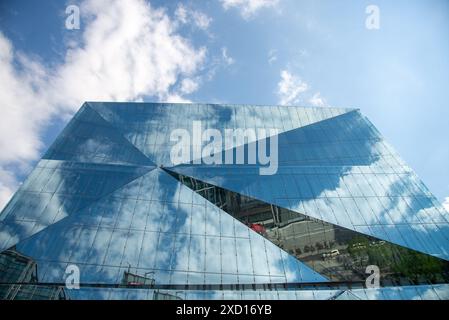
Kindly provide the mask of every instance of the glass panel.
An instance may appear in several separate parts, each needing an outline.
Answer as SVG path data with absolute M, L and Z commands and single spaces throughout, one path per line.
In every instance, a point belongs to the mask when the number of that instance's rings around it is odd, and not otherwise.
M 366 225 L 365 219 L 373 219 L 373 213 L 366 198 L 345 199 L 343 203 L 348 207 L 348 211 L 354 213 L 350 206 L 360 212 L 359 226 L 355 227 L 358 232 L 310 217 L 308 213 L 318 211 L 322 217 L 328 221 L 334 219 L 333 212 L 324 199 L 317 199 L 302 203 L 306 214 L 295 212 L 251 198 L 233 192 L 189 177 L 191 187 L 199 186 L 201 194 L 213 203 L 217 201 L 228 213 L 248 226 L 251 231 L 250 235 L 253 264 L 257 275 L 271 274 L 271 276 L 282 275 L 279 271 L 286 268 L 279 256 L 279 250 L 275 245 L 286 251 L 319 273 L 334 281 L 346 281 L 363 283 L 366 278 L 365 270 L 368 265 L 376 265 L 381 269 L 383 283 L 427 283 L 444 282 L 449 280 L 449 262 L 423 253 L 431 247 L 424 247 L 425 236 L 419 241 L 415 230 L 408 225 L 388 226 L 387 232 L 375 219 L 368 222 L 375 228 L 372 229 Z M 182 181 L 187 179 L 171 172 L 173 176 Z M 272 243 L 262 241 L 262 237 L 269 239 Z M 202 193 L 205 188 L 214 193 Z M 226 199 L 226 205 L 216 199 Z M 370 234 L 379 234 L 381 238 L 375 238 Z M 386 242 L 387 234 L 392 242 Z M 282 201 L 286 207 L 290 206 L 287 202 Z M 404 243 L 403 247 L 393 243 Z M 422 252 L 410 249 L 412 247 Z M 307 279 L 314 278 L 309 275 Z M 437 249 L 433 245 L 432 250 Z
M 206 299 L 239 299 L 247 297 L 273 299 L 426 299 L 447 298 L 448 285 L 420 286 L 415 284 L 448 282 L 448 214 L 374 127 L 357 110 L 266 106 L 248 106 L 142 103 L 86 103 L 64 130 L 0 215 L 0 282 L 17 281 L 24 283 L 18 287 L 0 285 L 0 298 L 11 299 Z M 260 165 L 206 166 L 202 165 L 171 167 L 170 152 L 174 143 L 169 137 L 172 130 L 181 128 L 191 131 L 193 121 L 201 121 L 203 128 L 278 128 L 279 160 L 276 175 L 260 176 Z M 381 285 L 400 285 L 409 287 L 348 290 L 348 286 L 361 288 L 367 275 L 364 270 L 369 263 L 379 265 L 381 272 Z M 83 287 L 75 292 L 64 289 L 67 266 L 78 265 L 84 286 L 103 284 L 104 288 Z M 293 285 L 288 289 L 270 287 L 269 283 Z M 181 174 L 166 174 L 171 170 Z

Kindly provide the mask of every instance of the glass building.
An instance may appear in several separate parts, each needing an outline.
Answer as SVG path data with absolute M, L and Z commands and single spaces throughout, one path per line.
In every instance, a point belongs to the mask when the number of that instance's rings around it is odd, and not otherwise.
M 81 108 L 38 163 L 0 215 L 0 299 L 7 299 L 358 299 L 449 299 L 449 214 L 370 122 L 356 109 L 237 105 L 87 102 Z M 242 164 L 208 163 L 204 154 L 196 160 L 195 151 L 204 147 L 193 140 L 187 143 L 190 161 L 173 165 L 170 154 L 177 143 L 172 134 L 181 128 L 190 133 L 194 122 L 201 122 L 203 129 L 216 129 L 225 137 L 227 129 L 275 129 L 278 148 L 276 174 L 260 175 L 261 165 L 251 162 L 246 154 Z M 239 150 L 261 150 L 260 139 L 249 134 L 244 139 L 220 146 L 236 158 Z M 68 287 L 66 283 L 76 283 L 79 278 L 79 289 Z

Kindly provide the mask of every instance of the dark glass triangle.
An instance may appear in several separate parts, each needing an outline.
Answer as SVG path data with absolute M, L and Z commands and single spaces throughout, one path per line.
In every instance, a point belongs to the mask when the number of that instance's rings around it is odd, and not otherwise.
M 327 118 L 301 127 L 279 132 L 276 136 L 278 148 L 278 167 L 293 165 L 310 166 L 340 166 L 371 165 L 381 157 L 386 155 L 391 156 L 383 146 L 382 137 L 358 111 L 354 110 L 331 118 Z M 258 155 L 260 147 L 262 153 L 269 155 L 271 140 L 267 138 L 265 144 L 261 144 L 258 136 L 257 140 L 229 149 L 220 150 L 220 155 L 216 157 L 221 159 L 223 165 L 232 155 L 233 163 L 242 166 L 246 166 L 250 163 L 249 154 Z M 238 154 L 243 154 L 243 164 L 237 163 Z M 256 162 L 255 167 L 266 167 Z M 190 164 L 195 163 L 198 159 L 193 159 Z
M 299 166 L 281 167 L 275 175 L 260 175 L 258 169 L 250 166 L 224 165 L 181 165 L 169 169 L 180 174 L 268 203 L 300 213 L 306 212 L 310 216 L 320 220 L 365 234 L 449 261 L 448 244 L 449 246 L 447 215 L 438 210 L 437 204 L 418 185 L 419 180 L 415 174 L 405 173 L 399 174 L 386 172 L 375 167 L 319 167 Z M 362 170 L 369 173 L 361 175 Z M 375 174 L 370 172 L 381 172 L 381 174 Z
M 226 189 L 168 170 L 167 171 L 181 182 L 248 226 L 294 256 L 317 272 L 335 281 L 364 281 L 369 275 L 365 273 L 367 265 L 375 265 L 379 267 L 381 274 L 381 283 L 385 285 L 400 284 L 398 285 L 413 284 L 443 283 L 449 281 L 449 262 L 423 253 L 345 228 L 313 218 L 307 215 L 296 212 L 230 191 Z

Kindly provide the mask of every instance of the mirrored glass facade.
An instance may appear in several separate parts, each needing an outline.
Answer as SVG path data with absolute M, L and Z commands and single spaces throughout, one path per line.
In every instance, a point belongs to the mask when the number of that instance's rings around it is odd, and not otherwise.
M 7 299 L 304 299 L 449 299 L 449 214 L 374 127 L 358 110 L 350 109 L 236 105 L 89 102 L 84 104 L 46 153 L 0 215 L 0 299 Z M 204 129 L 216 129 L 224 134 L 227 129 L 276 129 L 278 145 L 277 173 L 270 175 L 260 175 L 260 164 L 208 164 L 194 159 L 195 142 L 191 141 L 190 161 L 174 165 L 169 155 L 176 143 L 171 137 L 172 131 L 181 129 L 192 131 L 193 121 L 200 121 Z M 257 136 L 225 146 L 235 155 L 239 150 L 259 150 Z M 380 287 L 366 287 L 366 267 L 370 265 L 378 266 L 380 273 Z M 79 289 L 67 288 L 66 282 L 74 268 L 79 271 Z

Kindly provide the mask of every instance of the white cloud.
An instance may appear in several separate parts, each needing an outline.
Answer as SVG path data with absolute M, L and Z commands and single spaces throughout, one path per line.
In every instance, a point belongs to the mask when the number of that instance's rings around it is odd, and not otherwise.
M 221 0 L 222 5 L 225 10 L 232 8 L 236 8 L 240 11 L 243 18 L 247 19 L 253 17 L 260 9 L 267 8 L 275 8 L 278 4 L 280 0 Z
M 444 203 L 443 201 L 443 206 L 449 214 L 449 197 L 446 197 Z
M 189 94 L 197 90 L 199 86 L 199 84 L 197 81 L 187 78 L 185 79 L 183 79 L 181 83 L 181 92 L 185 94 Z
M 228 54 L 226 46 L 225 48 L 224 46 L 221 50 L 223 61 L 224 59 L 225 64 L 229 66 L 230 65 L 234 64 L 235 60 L 231 57 Z
M 325 98 L 321 96 L 320 92 L 316 92 L 312 95 L 310 85 L 304 81 L 298 76 L 294 74 L 287 70 L 281 70 L 280 74 L 281 78 L 279 82 L 278 81 L 277 94 L 279 99 L 278 101 L 280 105 L 286 105 L 299 104 L 306 105 L 314 107 L 325 107 L 329 106 Z
M 178 21 L 183 24 L 187 24 L 191 23 L 200 29 L 204 30 L 208 29 L 212 19 L 202 12 L 197 10 L 194 10 L 185 6 L 184 4 L 179 4 L 176 9 L 175 16 Z
M 278 85 L 278 89 L 279 103 L 282 105 L 287 105 L 296 103 L 300 102 L 301 94 L 305 92 L 309 89 L 309 86 L 298 77 L 292 74 L 286 70 L 282 70 L 280 76 L 281 74 L 281 79 Z
M 189 14 L 187 9 L 183 4 L 179 4 L 175 12 L 175 16 L 178 21 L 182 23 L 187 23 L 188 21 L 188 16 Z
M 59 117 L 66 117 L 76 111 L 84 101 L 104 100 L 111 101 L 140 101 L 147 97 L 151 96 L 158 100 L 171 101 L 185 101 L 184 94 L 190 93 L 199 88 L 185 79 L 195 78 L 204 64 L 206 52 L 205 48 L 196 48 L 186 39 L 178 34 L 176 19 L 171 19 L 164 10 L 154 8 L 148 3 L 142 0 L 114 1 L 99 1 L 87 0 L 80 3 L 84 23 L 81 30 L 67 32 L 82 32 L 81 41 L 76 44 L 72 43 L 66 53 L 63 63 L 51 69 L 45 67 L 37 61 L 21 53 L 16 52 L 11 42 L 0 31 L 0 99 L 2 106 L 0 121 L 0 208 L 4 205 L 18 184 L 11 170 L 25 170 L 30 162 L 38 158 L 43 146 L 41 136 L 49 122 Z M 200 22 L 194 19 L 200 25 L 205 26 L 206 22 Z
M 327 106 L 327 103 L 325 99 L 321 96 L 320 92 L 317 92 L 308 100 L 310 105 L 316 107 L 323 107 Z

